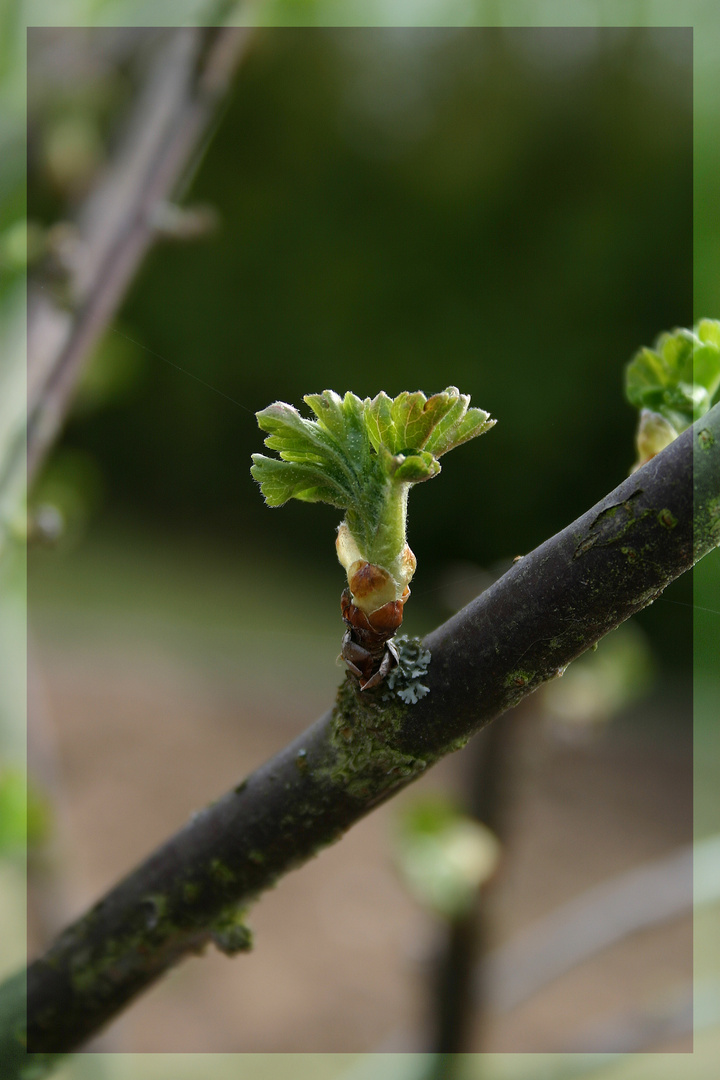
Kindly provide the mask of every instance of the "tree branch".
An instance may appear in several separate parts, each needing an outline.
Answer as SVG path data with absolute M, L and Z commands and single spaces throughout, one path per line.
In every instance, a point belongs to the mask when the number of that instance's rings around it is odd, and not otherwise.
M 159 54 L 143 88 L 117 154 L 80 211 L 67 267 L 71 309 L 59 305 L 37 282 L 29 286 L 28 321 L 27 430 L 20 428 L 5 461 L 0 463 L 0 491 L 21 491 L 27 455 L 27 481 L 30 485 L 64 421 L 74 390 L 90 351 L 115 314 L 143 258 L 162 231 L 162 211 L 196 166 L 237 66 L 248 43 L 250 30 L 234 27 L 175 29 Z
M 45 955 L 30 965 L 27 974 L 27 1045 L 30 1051 L 53 1054 L 78 1047 L 185 954 L 199 952 L 211 941 L 228 954 L 248 948 L 248 933 L 242 925 L 241 911 L 282 876 L 340 837 L 350 826 L 550 678 L 615 627 L 657 598 L 667 585 L 720 543 L 720 404 L 571 525 L 526 556 L 477 599 L 424 640 L 433 655 L 427 679 L 431 692 L 414 706 L 384 699 L 384 687 L 360 695 L 350 677 L 340 688 L 335 707 L 250 777 L 196 816 L 59 937 Z M 21 977 L 0 988 L 0 1014 L 14 1015 L 22 1030 Z M 6 1020 L 0 1050 L 8 1055 L 25 1033 L 9 1030 Z

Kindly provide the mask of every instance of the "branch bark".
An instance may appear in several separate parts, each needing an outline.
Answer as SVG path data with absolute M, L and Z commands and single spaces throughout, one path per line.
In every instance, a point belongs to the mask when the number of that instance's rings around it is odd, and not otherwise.
M 53 1054 L 77 1048 L 186 954 L 199 952 L 211 941 L 228 954 L 248 947 L 248 935 L 242 924 L 242 911 L 283 875 L 338 838 L 355 822 L 417 777 L 442 756 L 464 745 L 472 734 L 527 696 L 616 626 L 657 598 L 667 585 L 720 543 L 720 405 L 573 523 L 519 561 L 487 591 L 424 640 L 433 655 L 427 679 L 431 692 L 414 706 L 384 699 L 384 687 L 360 695 L 349 677 L 340 688 L 334 708 L 256 772 L 197 815 L 58 938 L 46 954 L 30 965 L 27 974 L 27 1047 L 32 1053 Z M 17 1031 L 7 1019 L 0 1037 L 0 1052 L 15 1055 L 26 1036 L 18 997 L 24 983 L 20 975 L 0 989 L 0 1015 L 15 1016 Z
M 37 473 L 64 420 L 78 380 L 93 346 L 114 316 L 145 255 L 162 231 L 162 209 L 187 181 L 199 159 L 251 33 L 246 27 L 183 28 L 174 31 L 157 57 L 128 124 L 125 137 L 105 173 L 77 216 L 72 251 L 66 263 L 71 309 L 62 306 L 36 282 L 29 285 L 28 296 L 27 426 L 19 428 L 14 444 L 0 468 L 0 491 L 22 491 L 26 466 L 28 486 Z

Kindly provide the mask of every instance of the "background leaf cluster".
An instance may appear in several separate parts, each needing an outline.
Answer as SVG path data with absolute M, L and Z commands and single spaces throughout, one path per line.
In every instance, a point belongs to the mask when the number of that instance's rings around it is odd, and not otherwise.
M 692 329 L 679 329 L 661 334 L 652 348 L 643 347 L 634 356 L 626 370 L 626 391 L 629 400 L 640 409 L 645 408 L 661 415 L 680 433 L 707 412 L 720 385 L 720 321 L 704 318 Z

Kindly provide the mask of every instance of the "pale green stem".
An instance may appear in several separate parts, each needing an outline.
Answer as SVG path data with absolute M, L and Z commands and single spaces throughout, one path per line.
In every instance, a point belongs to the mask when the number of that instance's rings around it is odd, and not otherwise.
M 364 558 L 369 562 L 385 568 L 397 581 L 402 577 L 403 555 L 406 543 L 407 506 L 410 483 L 395 483 L 388 478 L 381 511 L 374 531 L 369 534 L 364 530 L 357 514 L 349 508 L 346 517 L 347 524 Z

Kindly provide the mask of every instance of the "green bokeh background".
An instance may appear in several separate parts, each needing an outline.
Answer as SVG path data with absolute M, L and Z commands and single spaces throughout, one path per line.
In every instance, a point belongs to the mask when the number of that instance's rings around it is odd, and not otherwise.
M 248 473 L 250 454 L 262 447 L 253 412 L 278 399 L 300 404 L 303 394 L 331 388 L 363 395 L 420 388 L 429 394 L 454 383 L 500 421 L 491 434 L 446 458 L 441 479 L 412 493 L 410 543 L 420 559 L 415 593 L 426 596 L 430 622 L 446 615 L 438 583 L 453 563 L 468 561 L 487 567 L 532 548 L 578 515 L 625 476 L 633 454 L 634 411 L 622 401 L 623 367 L 630 355 L 664 328 L 692 322 L 692 91 L 690 30 L 279 28 L 258 33 L 188 199 L 215 207 L 221 219 L 215 236 L 197 244 L 159 246 L 146 263 L 95 363 L 95 371 L 133 368 L 135 384 L 102 408 L 80 409 L 67 428 L 59 450 L 91 457 L 101 476 L 105 504 L 95 523 L 127 515 L 179 533 L 202 532 L 241 548 L 250 545 L 336 572 L 332 540 L 337 511 L 294 504 L 268 514 Z M 30 128 L 30 218 L 45 224 L 56 219 L 59 207 L 39 165 L 56 115 L 46 110 Z M 668 663 L 689 663 L 689 649 L 677 651 L 679 610 L 648 614 Z M 107 119 L 94 117 L 107 139 Z

